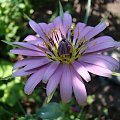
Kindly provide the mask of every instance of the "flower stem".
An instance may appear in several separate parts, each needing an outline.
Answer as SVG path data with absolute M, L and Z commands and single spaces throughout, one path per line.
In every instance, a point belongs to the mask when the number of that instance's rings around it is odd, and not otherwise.
M 17 98 L 17 102 L 19 107 L 24 115 L 26 115 L 26 113 L 23 107 Z M 12 91 L 15 96 L 16 96 L 16 93 L 13 91 Z
M 26 113 L 23 107 L 19 101 L 18 99 L 17 101 L 18 105 L 21 110 L 22 111 L 25 116 L 26 114 Z
M 78 116 L 78 118 L 81 118 L 81 116 L 83 112 L 84 108 L 84 106 L 81 106 L 81 108 L 80 112 Z
M 18 118 L 16 115 L 10 112 L 9 111 L 2 107 L 3 111 L 8 114 L 16 118 Z

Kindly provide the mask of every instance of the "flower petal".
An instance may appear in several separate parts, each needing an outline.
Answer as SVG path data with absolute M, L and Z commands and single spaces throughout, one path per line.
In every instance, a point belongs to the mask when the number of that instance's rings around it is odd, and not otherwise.
M 87 98 L 87 94 L 85 86 L 83 82 L 82 83 L 82 78 L 75 73 L 76 72 L 72 70 L 72 79 L 73 89 L 76 99 L 79 104 L 84 104 L 85 103 Z
M 29 42 L 13 42 L 14 45 L 16 45 L 26 48 L 38 51 L 42 51 L 40 49 L 33 45 L 28 43 Z
M 60 92 L 62 100 L 62 101 L 66 103 L 67 102 L 69 102 L 72 96 L 72 81 L 71 77 L 70 66 L 66 64 L 64 64 L 62 70 L 63 71 L 60 83 Z
M 87 45 L 89 48 L 95 45 L 99 44 L 100 45 L 102 43 L 110 42 L 114 42 L 114 39 L 112 37 L 108 36 L 103 36 L 96 38 L 89 42 Z
M 88 49 L 84 52 L 87 53 L 95 53 L 102 52 L 114 49 L 115 47 L 116 49 L 119 43 L 120 45 L 120 43 L 115 41 L 110 41 L 112 42 L 106 42 L 98 44 L 96 44 L 89 48 L 88 46 Z
M 96 65 L 88 63 L 82 62 L 80 62 L 88 71 L 92 73 L 100 76 L 109 77 L 112 75 L 112 71 L 110 71 L 110 70 Z
M 34 35 L 28 35 L 24 40 L 24 41 L 28 41 L 28 42 L 37 40 L 40 41 L 38 40 L 43 41 L 43 39 L 41 39 Z
M 66 35 L 63 24 L 60 16 L 59 16 L 55 18 L 53 22 L 55 27 L 58 31 L 57 32 L 60 36 L 62 32 L 62 34 L 66 39 Z M 58 30 L 59 28 L 60 30 Z M 59 31 L 61 30 L 61 32 Z M 62 36 L 61 37 L 62 39 Z
M 37 47 L 40 51 L 44 51 L 48 53 L 49 52 L 50 52 L 44 43 L 41 38 L 38 38 L 38 40 L 34 40 L 28 41 L 28 43 L 33 45 Z
M 116 69 L 119 69 L 119 62 L 117 60 L 110 56 L 98 54 L 94 54 L 97 58 L 106 60 L 108 62 Z
M 48 68 L 46 70 L 44 74 L 42 82 L 43 81 L 45 83 L 48 81 L 51 76 L 56 70 L 59 64 L 59 62 L 55 61 L 57 62 L 52 62 Z
M 9 51 L 14 54 L 18 54 L 28 56 L 46 56 L 46 54 L 42 52 L 32 51 L 34 50 L 22 49 L 13 49 Z
M 62 39 L 60 32 L 55 26 L 53 23 L 49 23 L 48 25 L 49 29 L 49 35 L 52 39 L 53 40 L 55 41 L 53 42 L 59 44 L 57 42 Z
M 96 57 L 100 55 L 95 55 L 94 54 L 90 55 L 83 56 L 78 60 L 81 61 L 82 61 L 86 63 L 94 64 L 94 65 L 102 67 L 107 69 L 114 70 L 114 68 L 111 63 L 103 59 L 100 59 L 100 57 Z
M 14 64 L 13 70 L 18 69 L 16 68 L 22 67 L 26 65 L 34 63 L 39 60 L 41 59 L 41 57 L 38 57 L 34 58 L 26 58 L 22 60 L 18 61 Z
M 45 67 L 43 67 L 32 75 L 30 76 L 25 85 L 24 90 L 26 94 L 30 95 L 33 91 L 34 89 L 37 85 L 38 83 L 39 85 L 39 83 L 42 79 L 44 73 L 47 67 L 46 65 Z
M 85 81 L 89 82 L 91 79 L 90 75 L 84 66 L 82 66 L 79 62 L 75 61 L 73 64 L 73 65 L 75 69 L 79 74 Z
M 48 33 L 50 30 L 47 24 L 45 23 L 39 23 L 39 25 L 41 28 L 43 33 L 48 34 Z
M 68 31 L 71 27 L 72 22 L 72 18 L 70 14 L 66 13 L 64 13 L 63 20 L 63 24 L 66 35 Z
M 80 22 L 78 23 L 77 24 L 74 30 L 74 34 L 73 41 L 75 45 L 76 40 L 81 34 L 86 25 L 87 24 L 81 23 Z
M 47 84 L 46 91 L 47 89 L 46 93 L 47 91 L 47 96 L 51 95 L 52 93 L 53 92 L 54 92 L 58 85 L 60 81 L 62 73 L 61 68 L 61 66 L 59 66 L 52 76 L 50 78 Z
M 104 22 L 101 22 L 96 26 L 86 35 L 86 39 L 89 40 L 101 32 L 108 26 L 106 22 L 107 21 L 102 21 Z
M 35 21 L 31 20 L 30 19 L 29 24 L 34 31 L 39 35 L 41 35 L 39 36 L 45 40 L 47 39 L 46 35 L 45 34 L 42 30 L 40 26 L 39 27 L 39 23 L 38 25 Z
M 26 71 L 24 71 L 24 67 L 23 69 L 18 70 L 12 73 L 12 76 L 17 77 L 29 75 L 34 73 L 38 70 Z
M 36 68 L 40 67 L 51 62 L 51 60 L 49 60 L 49 59 L 45 57 L 46 58 L 42 58 L 35 61 L 34 63 L 26 65 L 24 68 L 25 72 L 26 71 Z
M 90 26 L 86 26 L 83 30 L 82 28 L 82 31 L 79 36 L 78 39 L 78 40 L 82 40 L 83 39 L 84 41 L 84 36 L 86 40 L 86 37 L 87 33 L 91 31 L 91 30 L 94 28 Z

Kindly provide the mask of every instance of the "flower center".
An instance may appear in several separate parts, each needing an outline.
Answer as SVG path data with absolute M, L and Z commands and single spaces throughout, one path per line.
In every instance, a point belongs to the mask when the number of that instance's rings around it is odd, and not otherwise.
M 70 64 L 81 57 L 84 53 L 87 48 L 86 43 L 87 45 L 88 41 L 87 42 L 84 36 L 81 40 L 80 38 L 80 40 L 77 38 L 75 43 L 73 43 L 73 39 L 74 33 L 72 35 L 72 31 L 70 37 L 68 38 L 70 39 L 68 39 L 63 36 L 61 31 L 60 31 L 62 38 L 62 40 L 60 40 L 57 33 L 59 31 L 55 30 L 52 33 L 52 37 L 49 35 L 45 35 L 48 37 L 49 41 L 48 43 L 45 42 L 46 47 L 47 47 L 50 52 L 49 53 L 45 52 L 46 53 L 48 58 L 54 61 L 58 61 L 62 63 L 69 64 Z M 53 41 L 53 37 L 54 35 L 55 39 Z
M 62 39 L 59 43 L 58 48 L 58 54 L 59 56 L 66 55 L 70 56 L 70 55 L 72 52 L 72 46 L 70 42 L 66 39 Z

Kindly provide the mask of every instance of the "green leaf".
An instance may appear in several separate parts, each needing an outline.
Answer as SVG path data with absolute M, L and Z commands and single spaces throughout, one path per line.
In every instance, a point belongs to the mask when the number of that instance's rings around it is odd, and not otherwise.
M 13 42 L 7 42 L 9 41 L 0 40 L 3 42 L 14 47 L 22 47 L 18 45 L 17 45 Z
M 52 103 L 47 104 L 42 107 L 41 108 L 36 114 L 37 116 L 43 119 L 49 119 L 50 120 L 51 119 L 52 120 L 57 118 L 61 116 L 62 114 L 62 110 L 60 106 L 60 104 L 54 102 Z
M 62 5 L 60 1 L 59 2 L 59 13 L 62 20 L 63 18 L 63 14 L 64 14 Z

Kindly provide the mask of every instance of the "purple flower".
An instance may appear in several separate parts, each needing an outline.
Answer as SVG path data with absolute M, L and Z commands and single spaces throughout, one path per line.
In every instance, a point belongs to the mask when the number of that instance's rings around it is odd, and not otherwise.
M 89 72 L 98 75 L 107 77 L 111 76 L 112 72 L 119 67 L 119 63 L 113 58 L 109 56 L 103 55 L 100 53 L 106 51 L 111 50 L 120 46 L 120 42 L 114 41 L 110 36 L 105 36 L 94 38 L 95 36 L 104 30 L 107 26 L 106 22 L 104 21 L 100 23 L 95 27 L 87 26 L 84 23 L 78 22 L 74 27 L 72 23 L 72 18 L 70 14 L 64 13 L 63 19 L 59 16 L 54 19 L 54 21 L 48 24 L 44 23 L 36 23 L 32 20 L 29 21 L 29 24 L 34 31 L 38 34 L 37 36 L 33 35 L 28 35 L 23 42 L 15 42 L 12 44 L 18 45 L 18 48 L 11 50 L 12 53 L 27 56 L 22 60 L 18 61 L 14 66 L 13 71 L 14 69 L 13 76 L 21 76 L 30 75 L 30 76 L 25 85 L 24 91 L 28 95 L 32 93 L 38 83 L 42 82 L 47 83 L 46 90 L 47 96 L 51 95 L 54 92 L 58 85 L 60 85 L 60 94 L 63 102 L 69 102 L 72 96 L 73 91 L 76 99 L 79 104 L 83 104 L 86 101 L 87 95 L 83 79 L 88 83 L 91 79 Z

